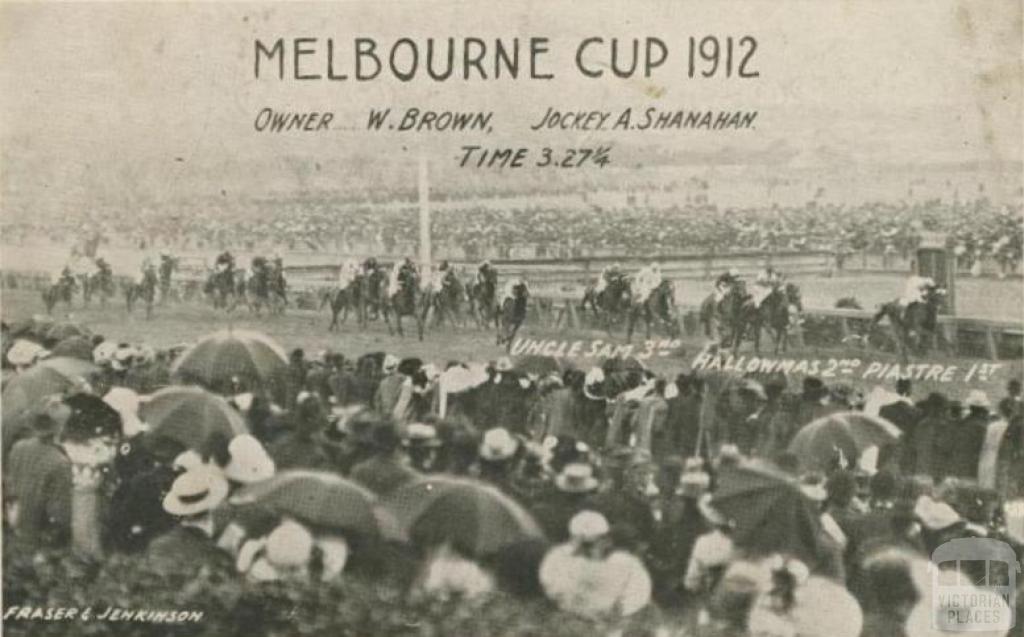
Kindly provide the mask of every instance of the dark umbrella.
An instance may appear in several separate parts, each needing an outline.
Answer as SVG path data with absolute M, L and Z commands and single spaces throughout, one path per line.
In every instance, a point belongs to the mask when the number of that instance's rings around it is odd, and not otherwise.
M 93 359 L 93 346 L 92 342 L 89 338 L 82 336 L 73 336 L 60 341 L 51 351 L 53 356 L 74 358 L 91 362 Z
M 3 446 L 4 453 L 30 428 L 30 419 L 45 398 L 55 394 L 63 394 L 71 389 L 88 383 L 93 374 L 99 372 L 99 368 L 92 364 L 77 359 L 63 358 L 47 359 L 12 377 L 6 384 L 0 397 Z
M 93 333 L 87 328 L 76 323 L 64 322 L 62 323 L 57 323 L 46 328 L 44 333 L 44 337 L 49 340 L 56 342 L 62 341 L 74 337 L 90 337 Z
M 840 452 L 850 463 L 855 463 L 863 451 L 872 446 L 883 447 L 898 442 L 902 431 L 885 419 L 860 412 L 838 412 L 815 420 L 804 426 L 794 437 L 788 449 L 800 460 L 800 466 L 806 469 L 831 469 Z
M 382 536 L 393 539 L 401 539 L 402 534 L 396 522 L 390 513 L 378 507 L 376 496 L 361 485 L 330 472 L 302 470 L 287 470 L 279 473 L 267 480 L 243 487 L 228 502 L 243 511 L 251 507 L 257 507 L 276 515 L 293 517 L 308 524 L 352 532 L 372 537 Z
M 544 534 L 532 516 L 516 502 L 496 488 L 476 480 L 446 476 L 431 476 L 403 486 L 384 499 L 385 503 L 394 514 L 413 542 L 421 546 L 432 546 L 448 542 L 469 555 L 478 556 L 490 555 L 505 547 L 532 540 L 545 540 Z
M 140 405 L 140 418 L 149 425 L 148 437 L 154 441 L 163 438 L 177 442 L 188 448 L 201 450 L 214 435 L 223 435 L 229 439 L 248 431 L 242 415 L 219 396 L 197 387 L 170 387 L 157 392 Z
M 2 395 L 2 421 L 6 424 L 35 407 L 41 399 L 53 394 L 60 394 L 77 385 L 87 384 L 92 376 L 101 370 L 90 362 L 72 358 L 60 357 L 47 359 L 12 377 L 5 386 Z
M 515 369 L 523 374 L 535 375 L 539 377 L 551 374 L 561 374 L 563 370 L 563 366 L 559 360 L 552 356 L 532 355 L 526 355 L 518 358 L 515 363 Z
M 820 526 L 813 501 L 803 494 L 796 479 L 773 468 L 756 462 L 751 462 L 722 472 L 719 477 L 719 486 L 712 499 L 713 506 L 734 524 L 733 539 L 737 546 L 756 554 L 786 553 L 794 555 L 809 563 L 814 563 L 819 553 L 818 533 Z
M 277 401 L 283 404 L 286 399 L 289 375 L 288 360 L 284 350 L 269 338 L 257 332 L 236 330 L 215 333 L 204 338 L 184 352 L 171 368 L 172 376 L 178 381 L 197 384 L 222 394 L 231 393 L 235 378 L 248 386 L 265 390 Z

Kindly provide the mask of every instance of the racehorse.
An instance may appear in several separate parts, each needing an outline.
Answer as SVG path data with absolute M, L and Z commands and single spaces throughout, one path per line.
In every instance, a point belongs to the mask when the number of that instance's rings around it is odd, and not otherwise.
M 283 314 L 287 305 L 287 282 L 285 278 L 283 268 L 277 265 L 272 265 L 267 273 L 268 277 L 267 285 L 269 297 L 270 308 L 271 314 Z
M 589 306 L 595 317 L 606 331 L 611 334 L 613 326 L 627 317 L 630 307 L 630 283 L 626 277 L 617 277 L 609 281 L 602 291 L 598 291 L 596 285 L 590 285 L 585 289 L 580 308 L 584 313 Z
M 259 315 L 263 306 L 270 307 L 269 278 L 266 266 L 258 264 L 244 280 L 240 279 L 238 285 L 240 297 L 244 299 L 245 303 L 252 313 Z
M 360 282 L 358 277 L 344 287 L 339 287 L 326 291 L 321 300 L 320 309 L 329 304 L 332 317 L 328 330 L 333 331 L 339 327 L 339 315 L 341 315 L 340 324 L 346 321 L 350 309 L 354 309 L 358 314 L 358 298 Z
M 637 321 L 642 317 L 646 325 L 646 338 L 650 339 L 652 323 L 656 321 L 665 325 L 669 336 L 676 339 L 680 333 L 680 328 L 676 310 L 673 285 L 667 280 L 663 281 L 642 300 L 631 294 L 628 315 L 627 342 L 630 341 Z
M 376 318 L 382 314 L 387 303 L 387 275 L 379 268 L 374 268 L 369 273 L 361 272 L 357 274 L 353 283 L 354 300 L 357 310 L 357 316 L 360 327 L 365 327 L 371 317 Z
M 106 307 L 109 298 L 115 294 L 114 283 L 113 278 L 109 270 L 100 270 L 83 277 L 83 300 L 85 305 L 88 306 L 92 299 L 93 295 L 99 295 L 101 307 Z
M 167 304 L 171 290 L 171 286 L 173 274 L 179 268 L 179 259 L 172 257 L 163 257 L 160 262 L 159 269 L 160 305 Z
M 702 304 L 699 317 L 700 322 L 704 327 L 705 335 L 717 342 L 719 346 L 732 349 L 734 354 L 738 351 L 747 327 L 757 322 L 758 309 L 755 305 L 752 297 L 746 290 L 745 284 L 740 280 L 731 285 L 729 290 L 719 302 L 713 294 L 708 296 Z
M 464 323 L 461 311 L 462 300 L 465 295 L 465 289 L 461 281 L 455 276 L 444 277 L 439 289 L 430 289 L 430 307 L 434 310 L 436 326 L 441 326 L 446 317 L 453 327 L 461 327 Z
M 498 309 L 496 301 L 496 281 L 492 278 L 487 278 L 483 280 L 476 280 L 466 286 L 470 312 L 478 327 L 488 327 L 493 322 L 497 327 L 498 317 Z
M 148 270 L 144 275 L 142 282 L 126 281 L 123 286 L 126 303 L 127 313 L 132 314 L 136 301 L 141 301 L 145 304 L 147 320 L 151 318 L 153 306 L 155 300 L 158 283 L 156 273 Z
M 786 351 L 788 345 L 790 328 L 799 317 L 803 311 L 801 291 L 795 283 L 789 282 L 780 288 L 776 287 L 762 302 L 755 317 L 757 323 L 752 327 L 755 348 L 755 352 L 759 353 L 760 338 L 762 326 L 767 328 L 775 343 L 774 354 Z
M 53 283 L 42 291 L 42 298 L 48 315 L 52 313 L 58 302 L 62 301 L 68 305 L 70 311 L 74 291 L 78 284 L 72 276 L 62 276 L 57 282 Z
M 219 271 L 215 270 L 211 272 L 204 287 L 204 293 L 208 295 L 212 300 L 214 309 L 230 309 L 234 308 L 236 293 L 237 295 L 234 269 L 229 267 Z M 229 306 L 229 299 L 231 302 Z
M 513 340 L 518 330 L 526 318 L 529 293 L 526 281 L 519 281 L 512 286 L 511 295 L 503 299 L 499 313 L 496 344 L 499 345 L 506 344 L 506 351 L 510 351 Z
M 917 355 L 926 355 L 929 346 L 936 334 L 938 313 L 945 301 L 946 290 L 939 287 L 931 287 L 924 293 L 924 301 L 911 303 L 904 308 L 898 301 L 892 301 L 881 306 L 873 318 L 865 334 L 870 334 L 872 329 L 884 318 L 888 318 L 894 329 L 901 356 L 906 362 L 910 350 Z
M 422 295 L 419 289 L 418 275 L 410 273 L 404 276 L 397 274 L 397 289 L 391 291 L 389 286 L 381 286 L 380 306 L 390 334 L 394 334 L 391 323 L 391 316 L 393 312 L 399 336 L 404 336 L 402 321 L 402 316 L 411 316 L 416 320 L 418 339 L 423 341 L 424 321 L 429 310 L 429 303 L 423 303 L 423 298 L 430 295 Z M 400 267 L 397 263 L 394 268 Z

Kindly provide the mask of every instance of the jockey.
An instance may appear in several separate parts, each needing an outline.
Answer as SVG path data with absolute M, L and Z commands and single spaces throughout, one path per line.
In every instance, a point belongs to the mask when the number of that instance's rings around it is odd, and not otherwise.
M 514 300 L 515 296 L 515 288 L 520 285 L 525 286 L 526 284 L 524 280 L 518 277 L 511 277 L 505 284 L 503 287 L 502 296 L 502 303 L 505 300 Z
M 479 283 L 484 284 L 490 283 L 490 284 L 495 285 L 497 280 L 498 273 L 488 260 L 484 260 L 478 268 L 477 277 Z
M 233 270 L 235 266 L 233 255 L 229 251 L 225 251 L 216 257 L 215 266 L 216 272 L 221 273 L 228 271 Z
M 65 264 L 61 269 L 54 274 L 52 278 L 52 284 L 58 284 L 67 283 L 74 284 L 74 275 L 70 266 Z
M 927 292 L 936 287 L 935 281 L 931 277 L 927 277 L 916 275 L 912 275 L 907 279 L 903 294 L 898 301 L 902 306 L 907 307 L 914 303 L 924 303 Z
M 156 279 L 157 273 L 156 267 L 152 258 L 147 256 L 143 260 L 140 271 L 140 276 L 138 282 L 143 285 L 149 278 Z
M 639 300 L 646 301 L 650 295 L 662 282 L 663 276 L 660 270 L 660 265 L 655 262 L 637 272 L 636 281 L 637 288 L 636 293 Z
M 94 262 L 96 274 L 102 274 L 107 275 L 111 274 L 111 266 L 107 263 L 103 257 L 97 257 Z
M 355 278 L 358 272 L 359 267 L 356 261 L 352 259 L 346 259 L 341 265 L 339 269 L 338 286 L 343 289 L 349 286 Z
M 720 275 L 716 280 L 715 284 L 714 295 L 716 302 L 721 302 L 739 279 L 739 271 L 732 267 L 730 270 Z
M 594 292 L 600 293 L 606 289 L 609 284 L 616 280 L 621 281 L 625 275 L 619 263 L 614 263 L 603 268 Z
M 451 287 L 456 281 L 456 276 L 453 268 L 451 268 L 447 260 L 442 260 L 438 267 L 438 272 L 440 276 L 440 287 Z
M 771 266 L 768 266 L 758 274 L 755 280 L 755 284 L 751 292 L 755 306 L 760 307 L 764 300 L 770 296 L 778 287 L 782 281 L 782 275 Z
M 379 266 L 375 258 L 369 257 L 363 262 L 362 267 L 365 274 L 370 274 L 376 271 L 379 267 Z
M 414 282 L 418 277 L 417 269 L 411 258 L 406 257 L 399 268 L 398 273 L 398 279 L 403 282 L 407 280 Z

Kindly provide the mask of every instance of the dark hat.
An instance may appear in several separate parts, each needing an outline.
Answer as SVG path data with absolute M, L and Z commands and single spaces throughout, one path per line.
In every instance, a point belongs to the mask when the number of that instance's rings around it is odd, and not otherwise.
M 400 373 L 407 376 L 413 376 L 423 365 L 423 360 L 413 357 L 401 360 L 398 365 L 397 370 Z

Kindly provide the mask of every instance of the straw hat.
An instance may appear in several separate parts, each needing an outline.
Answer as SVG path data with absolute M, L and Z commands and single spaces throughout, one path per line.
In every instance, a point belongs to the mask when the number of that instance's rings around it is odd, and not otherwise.
M 505 428 L 492 428 L 485 433 L 479 449 L 479 454 L 483 460 L 496 461 L 506 460 L 510 458 L 516 453 L 519 443 Z
M 914 508 L 914 513 L 925 529 L 932 531 L 940 531 L 948 528 L 962 521 L 960 515 L 947 503 L 935 500 L 927 496 L 921 496 L 917 501 Z
M 592 541 L 605 536 L 610 532 L 610 527 L 606 518 L 602 514 L 592 511 L 586 510 L 578 513 L 570 520 L 569 527 L 569 534 L 571 538 L 581 541 Z
M 565 466 L 559 474 L 555 477 L 554 481 L 556 488 L 560 491 L 568 493 L 586 493 L 596 490 L 599 485 L 599 481 L 593 476 L 593 467 L 585 463 L 570 463 Z
M 969 408 L 974 407 L 988 409 L 991 407 L 991 403 L 986 393 L 981 390 L 976 389 L 970 391 L 965 401 L 965 405 Z
M 405 442 L 407 446 L 436 447 L 441 446 L 441 442 L 438 436 L 436 428 L 433 425 L 421 423 L 411 423 L 406 429 L 406 438 Z
M 249 434 L 241 434 L 234 437 L 228 445 L 228 451 L 230 459 L 224 470 L 224 476 L 231 481 L 244 484 L 248 484 L 263 481 L 273 476 L 275 471 L 275 464 L 259 441 Z
M 228 494 L 229 486 L 227 481 L 219 470 L 206 465 L 199 465 L 188 470 L 176 479 L 163 501 L 163 508 L 167 513 L 177 516 L 193 516 L 211 511 L 224 501 Z
M 513 364 L 511 360 L 508 356 L 503 356 L 496 361 L 495 367 L 495 371 L 500 372 L 507 372 L 513 370 Z

